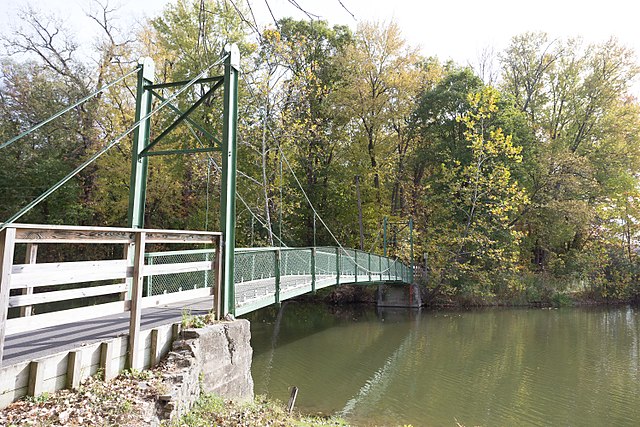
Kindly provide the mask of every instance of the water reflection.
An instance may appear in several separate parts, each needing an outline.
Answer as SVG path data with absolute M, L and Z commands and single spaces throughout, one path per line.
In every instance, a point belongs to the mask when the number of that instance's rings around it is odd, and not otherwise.
M 537 309 L 500 309 L 444 312 L 377 309 L 370 307 L 330 307 L 292 302 L 279 310 L 269 309 L 252 315 L 253 373 L 257 392 L 286 401 L 289 386 L 299 386 L 297 408 L 310 413 L 339 413 L 359 425 L 453 425 L 457 422 L 468 425 L 640 425 L 639 323 L 637 310 L 628 308 L 543 310 Z

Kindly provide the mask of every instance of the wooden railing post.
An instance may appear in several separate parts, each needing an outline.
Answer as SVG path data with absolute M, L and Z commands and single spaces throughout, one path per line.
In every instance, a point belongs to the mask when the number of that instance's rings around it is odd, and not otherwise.
M 212 265 L 212 269 L 214 269 L 214 302 L 215 316 L 217 320 L 221 320 L 222 316 L 222 282 L 223 259 L 222 254 L 222 237 L 219 235 L 215 237 L 215 256 Z
M 134 242 L 129 242 L 124 245 L 124 258 L 126 262 L 127 267 L 133 267 L 134 263 Z M 120 300 L 124 301 L 131 297 L 131 294 L 133 279 L 129 277 L 129 278 L 124 279 L 128 289 L 120 294 Z
M 131 294 L 130 319 L 129 338 L 128 367 L 131 369 L 138 369 L 142 367 L 142 361 L 139 360 L 138 349 L 140 331 L 141 309 L 142 290 L 144 279 L 144 261 L 146 233 L 143 231 L 136 231 L 135 236 L 135 246 L 134 263 L 133 280 Z
M 15 240 L 16 232 L 15 228 L 6 228 L 0 232 L 0 367 L 2 366 L 2 362 L 4 350 L 4 345 L 6 330 L 6 324 L 8 309 L 11 273 L 13 264 L 13 260 L 15 245 Z
M 26 251 L 25 260 L 25 264 L 35 264 L 37 259 L 38 245 L 36 244 L 27 244 Z M 32 315 L 32 306 L 30 305 L 20 307 L 20 317 L 24 317 Z M 29 286 L 20 292 L 23 295 L 29 295 L 33 293 L 33 287 Z
M 281 251 L 277 248 L 274 253 L 274 263 L 275 285 L 275 303 L 278 304 L 280 303 L 280 271 Z

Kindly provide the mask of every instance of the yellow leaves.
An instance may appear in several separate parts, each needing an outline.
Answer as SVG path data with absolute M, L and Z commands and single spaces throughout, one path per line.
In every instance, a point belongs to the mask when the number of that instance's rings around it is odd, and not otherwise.
M 448 161 L 443 167 L 441 176 L 449 191 L 449 200 L 455 209 L 456 215 L 462 227 L 446 234 L 451 241 L 445 245 L 451 244 L 456 252 L 460 254 L 454 263 L 461 280 L 473 278 L 488 271 L 513 269 L 518 259 L 518 248 L 523 235 L 512 226 L 519 213 L 529 202 L 525 189 L 514 179 L 512 166 L 522 161 L 522 148 L 514 144 L 511 135 L 506 135 L 501 127 L 492 126 L 490 118 L 497 112 L 498 92 L 491 88 L 485 88 L 469 95 L 470 111 L 457 120 L 465 126 L 464 136 L 467 142 L 467 151 L 455 160 Z
M 263 34 L 263 38 L 266 43 L 275 44 L 279 43 L 281 40 L 281 35 L 279 31 L 275 29 L 271 28 L 268 28 L 264 30 Z

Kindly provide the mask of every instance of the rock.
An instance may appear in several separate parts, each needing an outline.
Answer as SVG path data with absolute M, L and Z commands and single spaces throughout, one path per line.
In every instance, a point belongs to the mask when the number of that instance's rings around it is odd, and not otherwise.
M 58 416 L 58 422 L 63 425 L 66 424 L 69 420 L 69 411 L 62 411 Z

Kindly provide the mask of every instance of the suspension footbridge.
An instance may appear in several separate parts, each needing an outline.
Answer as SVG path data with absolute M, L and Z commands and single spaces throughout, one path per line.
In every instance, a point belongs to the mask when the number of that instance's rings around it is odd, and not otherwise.
M 212 312 L 218 320 L 231 314 L 238 316 L 304 294 L 335 285 L 412 284 L 414 269 L 395 258 L 344 247 L 327 227 L 335 246 L 289 247 L 281 241 L 279 247 L 235 248 L 236 154 L 237 98 L 239 55 L 236 46 L 227 46 L 221 60 L 208 67 L 190 81 L 154 84 L 153 62 L 146 57 L 134 71 L 138 76 L 135 123 L 0 226 L 0 364 L 4 373 L 0 382 L 0 405 L 25 395 L 72 386 L 82 377 L 102 369 L 105 374 L 125 368 L 139 369 L 153 365 L 169 347 L 182 316 Z M 221 151 L 221 232 L 144 229 L 144 213 L 148 161 L 151 156 Z M 22 224 L 19 219 L 107 151 L 132 133 L 133 141 L 128 228 L 63 225 Z M 188 117 L 190 113 L 220 87 L 224 90 L 221 139 L 200 128 L 200 133 L 211 137 L 211 146 L 176 150 L 159 150 L 155 146 L 180 123 L 199 126 Z M 186 111 L 179 110 L 173 103 L 176 97 L 194 85 L 208 85 L 209 90 Z M 151 141 L 150 117 L 163 108 L 170 108 L 178 117 Z M 86 97 L 48 120 L 0 145 L 0 150 L 90 98 Z M 207 73 L 216 65 L 224 65 L 224 76 L 207 77 Z M 161 88 L 178 88 L 171 96 L 163 97 L 157 92 Z M 76 254 L 76 258 L 63 257 L 52 262 L 52 254 L 63 254 L 69 252 Z M 130 73 L 96 91 L 95 96 L 127 77 Z M 56 363 L 40 364 L 39 358 L 53 357 Z M 327 226 L 304 194 L 320 224 Z

